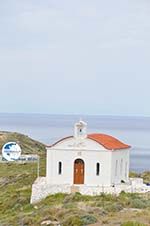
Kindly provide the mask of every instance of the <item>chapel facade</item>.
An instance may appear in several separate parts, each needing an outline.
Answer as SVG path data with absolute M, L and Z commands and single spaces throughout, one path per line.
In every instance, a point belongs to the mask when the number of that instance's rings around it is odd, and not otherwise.
M 46 176 L 46 180 L 48 185 L 53 185 L 86 186 L 112 186 L 117 185 L 123 183 L 128 183 L 129 179 L 129 154 L 130 146 L 109 135 L 99 133 L 87 134 L 87 124 L 81 120 L 74 124 L 74 135 L 66 137 L 62 139 L 50 146 L 47 146 L 47 159 Z

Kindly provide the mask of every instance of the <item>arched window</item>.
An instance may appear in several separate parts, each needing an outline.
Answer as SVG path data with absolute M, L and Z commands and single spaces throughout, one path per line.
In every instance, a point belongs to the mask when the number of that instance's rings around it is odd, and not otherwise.
M 123 159 L 121 159 L 120 166 L 120 174 L 122 177 L 123 167 Z
M 96 174 L 97 176 L 100 175 L 100 163 L 96 163 Z
M 117 176 L 118 172 L 118 160 L 116 160 L 115 171 L 115 176 Z
M 128 167 L 128 163 L 126 161 L 125 166 L 125 178 L 127 178 L 127 173 Z
M 62 162 L 59 162 L 58 165 L 58 174 L 61 175 L 62 173 Z

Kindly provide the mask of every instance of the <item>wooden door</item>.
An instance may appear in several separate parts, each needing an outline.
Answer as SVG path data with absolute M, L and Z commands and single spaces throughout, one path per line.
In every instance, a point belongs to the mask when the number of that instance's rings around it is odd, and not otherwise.
M 84 184 L 84 161 L 81 159 L 76 159 L 74 163 L 74 184 Z

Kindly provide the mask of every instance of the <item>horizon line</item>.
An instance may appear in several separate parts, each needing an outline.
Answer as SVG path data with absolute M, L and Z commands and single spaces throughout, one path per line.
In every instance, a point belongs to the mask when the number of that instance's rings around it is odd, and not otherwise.
M 113 117 L 117 118 L 115 117 L 125 118 L 123 117 L 130 118 L 150 118 L 150 116 L 146 115 L 147 116 L 143 115 L 119 115 L 115 114 L 117 115 L 109 114 L 93 114 L 77 113 L 46 113 L 42 112 L 44 113 L 38 112 L 0 112 L 0 114 L 8 114 L 12 115 L 10 114 L 15 115 L 15 114 L 18 115 L 48 115 L 55 116 L 53 115 L 60 116 L 79 116 L 79 117 L 83 116 L 81 117 L 86 116 L 84 117 L 88 116 L 86 117 L 90 116 L 97 117 L 97 116 L 102 117 Z

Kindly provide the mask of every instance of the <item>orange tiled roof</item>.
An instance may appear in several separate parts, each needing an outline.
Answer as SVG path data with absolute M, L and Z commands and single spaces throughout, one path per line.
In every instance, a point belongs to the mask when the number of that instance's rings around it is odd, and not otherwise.
M 114 151 L 113 150 L 123 149 L 127 149 L 131 147 L 131 146 L 128 145 L 123 143 L 117 139 L 109 135 L 96 133 L 94 134 L 90 134 L 87 136 L 88 138 L 93 140 L 95 141 L 106 148 L 106 149 Z M 48 147 L 50 147 L 54 146 L 60 142 L 61 142 L 69 138 L 73 138 L 73 136 L 69 136 L 67 137 L 66 137 L 56 142 L 50 146 L 46 146 Z
M 89 138 L 97 142 L 106 148 L 106 149 L 111 150 L 126 149 L 132 147 L 128 145 L 123 143 L 117 139 L 109 135 L 96 133 L 97 134 L 89 134 L 88 137 Z

